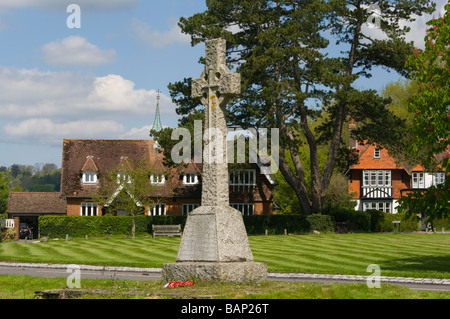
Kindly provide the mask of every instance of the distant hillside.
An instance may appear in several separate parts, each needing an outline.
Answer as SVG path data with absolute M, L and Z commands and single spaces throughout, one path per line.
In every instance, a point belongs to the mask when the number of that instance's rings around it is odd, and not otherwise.
M 9 167 L 4 166 L 0 167 L 0 172 L 4 172 L 8 171 L 13 180 L 13 184 L 20 187 L 25 192 L 60 192 L 61 170 L 54 164 L 49 163 L 43 164 L 39 163 L 34 165 L 24 165 L 14 164 Z

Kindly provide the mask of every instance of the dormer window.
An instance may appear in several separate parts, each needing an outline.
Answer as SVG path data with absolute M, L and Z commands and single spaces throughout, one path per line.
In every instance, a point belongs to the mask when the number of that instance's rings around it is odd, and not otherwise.
M 117 175 L 117 182 L 118 184 L 123 183 L 129 183 L 131 182 L 131 178 L 130 178 L 129 174 L 128 174 L 124 172 L 119 172 Z
M 82 175 L 82 182 L 85 184 L 96 184 L 98 180 L 96 172 L 83 172 Z
M 86 161 L 81 169 L 82 177 L 82 183 L 85 184 L 96 184 L 98 181 L 98 168 L 94 161 L 94 156 L 87 156 Z
M 380 158 L 380 149 L 379 148 L 375 148 L 374 151 L 374 158 Z
M 184 173 L 183 176 L 183 184 L 186 185 L 194 185 L 199 184 L 199 175 L 194 173 Z
M 162 173 L 152 173 L 150 176 L 150 183 L 153 185 L 164 185 L 165 183 L 165 175 Z

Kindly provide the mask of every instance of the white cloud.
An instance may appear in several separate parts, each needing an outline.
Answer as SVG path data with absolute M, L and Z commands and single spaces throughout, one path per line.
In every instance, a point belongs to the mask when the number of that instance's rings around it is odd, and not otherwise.
M 91 103 L 98 106 L 98 108 L 111 111 L 116 110 L 124 110 L 125 107 L 127 111 L 141 112 L 145 112 L 145 108 L 156 101 L 156 93 L 153 89 L 149 91 L 144 89 L 136 90 L 134 89 L 135 83 L 118 75 L 111 74 L 103 77 L 98 77 L 94 80 L 93 87 L 88 99 Z
M 425 43 L 424 39 L 426 35 L 426 31 L 429 27 L 426 23 L 433 18 L 437 18 L 444 15 L 445 11 L 444 5 L 448 2 L 440 0 L 436 2 L 436 12 L 430 15 L 414 16 L 415 20 L 414 22 L 410 22 L 408 23 L 404 22 L 400 24 L 401 27 L 406 26 L 411 28 L 410 32 L 406 35 L 405 39 L 409 42 L 413 41 L 415 46 L 415 47 L 423 49 L 425 48 Z
M 426 35 L 426 30 L 428 27 L 426 23 L 431 19 L 436 18 L 439 16 L 443 16 L 445 12 L 444 6 L 448 2 L 444 0 L 436 0 L 436 9 L 435 13 L 431 14 L 425 14 L 421 16 L 413 15 L 414 21 L 410 22 L 406 22 L 405 20 L 401 20 L 399 23 L 400 28 L 409 27 L 410 31 L 406 34 L 405 39 L 408 42 L 413 42 L 416 47 L 423 49 L 425 45 L 424 39 Z M 383 40 L 387 39 L 387 35 L 378 27 L 374 27 L 370 28 L 369 24 L 365 23 L 362 27 L 362 32 L 367 35 L 374 39 Z M 375 19 L 370 22 L 376 21 Z
M 116 53 L 114 49 L 103 50 L 88 42 L 85 38 L 78 36 L 71 36 L 61 40 L 48 43 L 41 48 L 43 54 L 42 58 L 47 64 L 55 66 L 95 66 L 112 62 L 116 58 Z
M 161 31 L 153 29 L 146 23 L 138 19 L 134 19 L 132 23 L 132 27 L 137 38 L 141 42 L 153 49 L 161 49 L 171 45 L 186 44 L 190 43 L 190 36 L 182 33 L 180 27 L 175 23 L 169 30 L 165 31 Z
M 75 3 L 79 5 L 82 10 L 108 10 L 129 8 L 133 6 L 141 0 L 94 0 L 96 1 L 88 0 L 20 0 L 0 0 L 0 9 L 11 9 L 27 7 L 38 7 L 55 10 L 61 10 L 66 8 L 70 4 Z
M 101 136 L 120 133 L 126 131 L 123 125 L 114 121 L 73 121 L 62 123 L 56 123 L 49 119 L 35 118 L 37 119 L 29 119 L 14 125 L 9 124 L 4 127 L 4 131 L 8 134 L 17 137 L 25 137 L 38 136 L 45 139 L 51 138 L 55 139 L 72 138 L 88 138 L 92 136 Z
M 156 90 L 136 89 L 134 82 L 119 75 L 112 74 L 100 77 L 68 72 L 43 72 L 36 69 L 31 70 L 0 66 L 0 118 L 17 118 L 42 116 L 56 118 L 64 118 L 76 116 L 86 116 L 87 112 L 91 116 L 107 116 L 111 118 L 126 118 L 152 114 L 155 110 L 157 94 Z M 170 97 L 161 94 L 160 104 L 161 114 L 175 115 L 175 107 L 172 103 Z
M 147 125 L 140 128 L 132 128 L 127 131 L 124 133 L 119 135 L 119 138 L 128 139 L 148 139 L 149 137 L 149 133 L 152 127 L 152 125 Z
M 119 135 L 118 137 L 122 139 L 148 139 L 149 137 L 149 133 L 152 128 L 153 124 L 151 125 L 147 125 L 140 128 L 132 128 L 127 131 L 124 133 Z M 168 126 L 163 124 L 163 128 L 167 128 Z
M 98 138 L 107 137 L 136 136 L 148 137 L 148 130 L 146 135 L 142 133 L 145 129 L 133 129 L 129 127 L 138 127 L 143 120 L 149 125 L 153 125 L 157 94 L 156 90 L 136 89 L 134 82 L 117 75 L 112 74 L 102 77 L 97 77 L 90 75 L 82 75 L 69 72 L 43 72 L 35 69 L 31 70 L 0 66 L 0 131 L 13 138 L 47 138 L 52 135 L 58 139 L 69 137 Z M 175 112 L 175 107 L 168 96 L 161 95 L 160 104 L 161 115 L 163 124 L 176 123 L 178 116 Z

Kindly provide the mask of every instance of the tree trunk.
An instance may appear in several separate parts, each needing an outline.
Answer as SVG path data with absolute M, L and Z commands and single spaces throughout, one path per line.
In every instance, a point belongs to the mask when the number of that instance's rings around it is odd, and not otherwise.
M 136 229 L 135 224 L 135 217 L 133 213 L 132 218 L 132 230 L 131 228 L 132 235 L 132 239 L 135 239 L 135 227 Z
M 280 170 L 287 182 L 293 189 L 299 201 L 303 214 L 307 215 L 311 214 L 311 205 L 304 177 L 303 169 L 297 170 L 298 174 L 296 176 L 287 163 L 285 156 L 285 150 L 283 147 L 280 151 L 280 159 L 279 157 Z M 296 155 L 294 154 L 290 156 L 296 157 Z

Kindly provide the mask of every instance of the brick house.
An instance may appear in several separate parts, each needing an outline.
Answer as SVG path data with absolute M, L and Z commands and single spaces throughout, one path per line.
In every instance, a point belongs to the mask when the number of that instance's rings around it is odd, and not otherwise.
M 155 203 L 154 207 L 145 207 L 146 214 L 155 215 L 185 215 L 201 204 L 201 177 L 202 165 L 193 163 L 179 165 L 169 171 L 164 165 L 162 156 L 157 149 L 157 144 L 152 140 L 72 140 L 66 139 L 63 143 L 63 152 L 61 186 L 61 197 L 65 199 L 67 204 L 67 215 L 84 216 L 102 215 L 105 209 L 90 200 L 93 191 L 101 186 L 102 175 L 127 161 L 132 162 L 149 161 L 153 171 L 149 181 L 151 188 L 151 196 Z M 261 174 L 257 164 L 234 170 L 230 170 L 230 205 L 241 211 L 244 215 L 263 214 L 273 214 L 273 201 L 272 190 L 276 183 L 272 176 Z M 126 212 L 115 212 L 119 215 L 126 214 Z
M 410 165 L 407 163 L 399 163 L 391 156 L 387 150 L 375 144 L 371 145 L 360 143 L 353 138 L 351 132 L 356 126 L 352 123 L 350 126 L 350 136 L 349 147 L 357 152 L 357 159 L 356 164 L 351 165 L 347 171 L 348 179 L 348 190 L 355 200 L 355 209 L 365 211 L 369 209 L 374 209 L 390 213 L 397 213 L 398 200 L 413 190 L 425 189 L 433 185 L 444 183 L 445 179 L 445 171 L 433 172 L 428 172 L 420 165 Z

